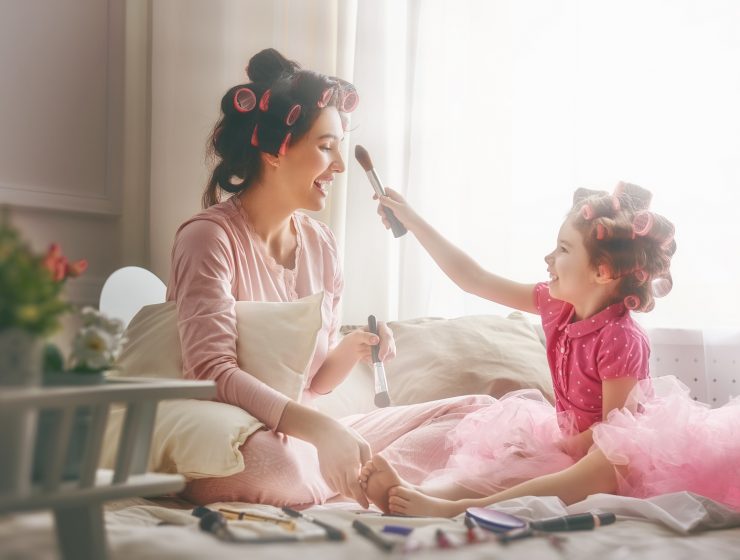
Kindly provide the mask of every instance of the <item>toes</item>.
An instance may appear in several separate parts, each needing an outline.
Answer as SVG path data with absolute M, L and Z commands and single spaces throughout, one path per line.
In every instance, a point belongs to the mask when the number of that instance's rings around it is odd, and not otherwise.
M 408 501 L 404 499 L 397 496 L 391 496 L 389 500 L 388 506 L 391 513 L 398 514 L 405 514 L 407 510 Z
M 409 500 L 415 492 L 409 489 L 402 486 L 397 486 L 392 489 L 393 495 L 398 497 L 400 499 Z

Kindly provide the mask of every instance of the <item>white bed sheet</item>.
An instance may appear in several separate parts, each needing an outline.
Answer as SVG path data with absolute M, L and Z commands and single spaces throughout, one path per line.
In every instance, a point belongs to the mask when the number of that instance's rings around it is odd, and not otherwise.
M 464 529 L 460 520 L 384 517 L 364 513 L 360 519 L 379 529 L 384 524 L 415 525 L 414 536 L 425 548 L 419 552 L 408 554 L 407 558 L 481 559 L 485 558 L 538 559 L 591 559 L 608 560 L 635 559 L 666 560 L 703 558 L 734 559 L 740 557 L 740 513 L 730 511 L 710 501 L 683 493 L 644 500 L 598 495 L 566 509 L 556 498 L 524 498 L 499 504 L 497 508 L 526 517 L 535 518 L 600 509 L 618 513 L 617 523 L 596 530 L 566 533 L 562 551 L 558 551 L 543 539 L 534 538 L 511 543 L 506 546 L 490 543 L 441 550 L 430 547 L 436 529 L 442 527 L 454 538 L 462 538 Z M 227 560 L 260 559 L 295 560 L 298 553 L 301 559 L 354 560 L 402 556 L 399 550 L 388 555 L 350 529 L 358 510 L 353 504 L 341 503 L 313 507 L 309 510 L 316 516 L 345 530 L 349 538 L 343 543 L 320 542 L 261 545 L 226 544 L 199 530 L 189 511 L 164 507 L 143 499 L 108 504 L 106 522 L 110 560 L 138 559 L 181 560 L 211 558 Z M 58 559 L 52 516 L 48 511 L 0 518 L 0 559 Z M 158 525 L 163 520 L 176 525 Z M 702 530 L 708 527 L 726 527 L 722 529 Z

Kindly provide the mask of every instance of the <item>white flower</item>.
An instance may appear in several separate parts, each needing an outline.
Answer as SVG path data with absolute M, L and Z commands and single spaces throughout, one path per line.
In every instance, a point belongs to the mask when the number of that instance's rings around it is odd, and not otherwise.
M 115 355 L 117 351 L 118 342 L 114 336 L 102 329 L 96 326 L 89 326 L 87 327 L 82 327 L 75 337 L 72 346 L 71 360 L 75 368 L 84 369 L 94 371 L 103 370 L 109 368 L 115 360 Z

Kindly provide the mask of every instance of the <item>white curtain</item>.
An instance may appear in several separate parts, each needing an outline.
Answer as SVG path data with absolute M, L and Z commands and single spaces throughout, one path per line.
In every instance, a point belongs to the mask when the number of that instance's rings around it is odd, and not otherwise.
M 737 210 L 740 205 L 740 47 L 740 4 L 731 0 L 625 0 L 558 0 L 496 1 L 431 0 L 400 2 L 359 2 L 354 77 L 363 98 L 351 140 L 366 145 L 387 184 L 396 186 L 433 224 L 492 271 L 532 283 L 545 278 L 544 254 L 550 250 L 575 187 L 612 188 L 619 179 L 639 184 L 654 192 L 653 209 L 675 221 L 679 249 L 673 261 L 674 291 L 641 320 L 649 326 L 736 326 L 740 312 Z M 350 168 L 345 261 L 347 288 L 345 319 L 357 320 L 370 311 L 389 318 L 504 311 L 493 304 L 462 293 L 434 265 L 410 235 L 397 242 L 378 225 L 366 180 L 356 165 Z

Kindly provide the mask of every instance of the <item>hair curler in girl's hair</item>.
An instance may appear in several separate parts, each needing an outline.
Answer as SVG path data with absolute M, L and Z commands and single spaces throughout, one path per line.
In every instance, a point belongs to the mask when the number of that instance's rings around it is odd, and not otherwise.
M 665 297 L 672 289 L 673 284 L 672 279 L 670 274 L 667 274 L 653 279 L 651 285 L 653 297 Z
M 581 207 L 580 214 L 584 220 L 589 221 L 594 218 L 594 210 L 590 203 L 586 203 Z
M 596 236 L 597 240 L 603 240 L 609 237 L 611 237 L 609 229 L 605 227 L 603 223 L 598 223 L 596 226 Z
M 638 268 L 632 272 L 633 275 L 639 284 L 643 284 L 644 283 L 649 279 L 649 275 L 648 272 L 641 268 Z
M 673 224 L 669 221 L 661 216 L 648 211 L 644 210 L 636 213 L 633 219 L 633 236 L 642 237 L 648 237 L 660 243 L 662 247 L 667 247 L 673 239 L 675 230 Z
M 631 208 L 636 211 L 649 209 L 652 198 L 652 193 L 649 191 L 637 185 L 620 181 L 615 188 L 614 195 L 621 200 L 628 200 Z
M 639 308 L 641 303 L 640 298 L 633 294 L 629 294 L 631 295 L 626 296 L 623 301 L 626 308 L 630 310 L 635 310 Z

